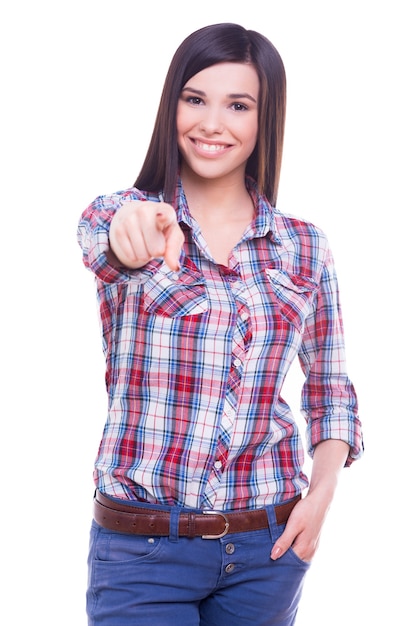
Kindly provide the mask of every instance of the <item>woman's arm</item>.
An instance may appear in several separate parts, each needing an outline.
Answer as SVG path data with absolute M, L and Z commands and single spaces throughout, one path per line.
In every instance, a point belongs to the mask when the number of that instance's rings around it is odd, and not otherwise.
M 345 465 L 350 448 L 348 444 L 340 440 L 329 439 L 321 442 L 315 447 L 309 491 L 306 496 L 295 506 L 287 523 L 284 533 L 276 542 L 271 553 L 271 558 L 275 560 L 283 555 L 291 545 L 298 556 L 305 561 L 311 561 L 318 547 L 321 530 L 332 501 L 337 485 L 340 472 Z

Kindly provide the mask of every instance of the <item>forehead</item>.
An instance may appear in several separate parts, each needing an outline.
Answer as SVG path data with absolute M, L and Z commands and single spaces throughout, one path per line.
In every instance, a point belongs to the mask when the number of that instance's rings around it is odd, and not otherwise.
M 201 71 L 190 78 L 184 86 L 194 88 L 206 92 L 210 90 L 214 92 L 225 93 L 240 93 L 244 91 L 250 93 L 256 98 L 259 88 L 259 79 L 255 68 L 252 64 L 224 62 L 213 65 Z

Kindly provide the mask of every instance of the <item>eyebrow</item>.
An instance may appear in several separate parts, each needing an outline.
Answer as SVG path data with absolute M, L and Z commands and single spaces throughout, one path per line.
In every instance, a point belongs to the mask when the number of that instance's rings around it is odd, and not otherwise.
M 233 99 L 248 99 L 255 103 L 257 102 L 255 98 L 248 93 L 244 92 L 245 93 L 234 93 L 228 94 L 228 98 Z M 183 87 L 182 92 L 188 91 L 200 96 L 206 96 L 206 92 L 190 87 Z

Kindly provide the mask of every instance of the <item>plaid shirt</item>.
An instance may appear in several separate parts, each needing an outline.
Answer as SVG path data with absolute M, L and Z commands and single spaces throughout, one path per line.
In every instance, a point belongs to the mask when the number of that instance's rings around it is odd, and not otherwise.
M 362 454 L 362 438 L 355 391 L 346 374 L 343 333 L 336 278 L 331 254 L 325 235 L 312 224 L 279 212 L 260 196 L 252 180 L 246 181 L 256 209 L 256 216 L 231 254 L 228 267 L 216 264 L 196 223 L 191 216 L 179 181 L 175 209 L 185 237 L 179 272 L 172 272 L 162 260 L 153 260 L 137 271 L 111 265 L 107 259 L 109 227 L 112 217 L 123 202 L 137 199 L 159 201 L 163 196 L 141 192 L 134 188 L 97 198 L 82 215 L 78 232 L 85 265 L 95 274 L 103 334 L 109 411 L 95 465 L 94 479 L 100 490 L 112 496 L 131 499 L 144 498 L 153 503 L 225 510 L 262 507 L 292 498 L 309 484 L 303 469 L 303 445 L 290 409 L 280 394 L 288 369 L 297 355 L 306 378 L 302 390 L 301 410 L 307 422 L 307 449 L 310 455 L 318 442 L 331 438 L 344 440 L 351 446 L 347 466 Z

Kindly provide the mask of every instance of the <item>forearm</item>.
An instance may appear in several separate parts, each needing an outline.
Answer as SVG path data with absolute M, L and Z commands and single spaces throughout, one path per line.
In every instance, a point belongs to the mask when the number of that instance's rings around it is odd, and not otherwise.
M 349 445 L 343 441 L 334 439 L 326 439 L 315 446 L 309 493 L 295 507 L 290 516 L 283 534 L 276 542 L 271 553 L 271 558 L 276 559 L 282 556 L 291 545 L 295 551 L 302 560 L 310 561 L 313 557 L 317 548 L 322 526 L 331 503 L 336 489 L 340 472 L 344 466 L 349 452 Z
M 316 498 L 324 504 L 327 509 L 331 502 L 337 485 L 340 472 L 344 466 L 350 449 L 349 445 L 344 441 L 332 439 L 328 439 L 323 441 L 316 445 L 314 452 L 310 484 L 308 495 Z

